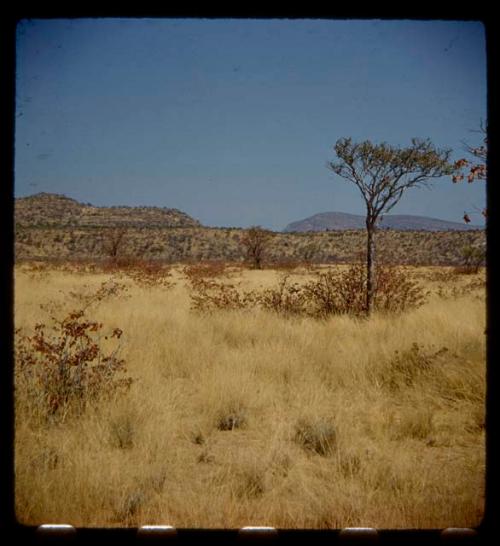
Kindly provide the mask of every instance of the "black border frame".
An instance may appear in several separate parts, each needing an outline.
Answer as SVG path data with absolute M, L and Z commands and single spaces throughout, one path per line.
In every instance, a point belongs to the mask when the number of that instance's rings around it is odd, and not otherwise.
M 59 9 L 41 8 L 28 10 L 21 8 L 0 18 L 0 67 L 1 73 L 0 98 L 0 201 L 2 208 L 0 216 L 0 249 L 1 255 L 0 316 L 3 335 L 0 339 L 0 450 L 0 538 L 30 544 L 82 544 L 131 545 L 163 542 L 181 544 L 217 543 L 223 545 L 242 543 L 288 544 L 293 543 L 333 544 L 372 543 L 392 545 L 401 544 L 487 544 L 498 534 L 500 514 L 498 502 L 498 470 L 499 450 L 494 438 L 497 411 L 498 379 L 496 340 L 498 333 L 498 286 L 499 270 L 494 257 L 498 222 L 498 188 L 494 185 L 498 177 L 497 105 L 496 97 L 500 96 L 497 75 L 500 65 L 498 53 L 498 36 L 493 9 L 463 8 L 433 11 L 420 7 L 420 13 L 407 14 L 402 8 L 387 14 L 380 10 L 367 10 L 360 14 L 348 9 L 331 13 L 293 11 L 237 14 L 228 12 L 192 13 L 187 9 L 163 13 L 159 10 L 112 10 L 107 11 L 86 9 L 81 12 L 67 8 Z M 483 22 L 486 30 L 488 69 L 488 168 L 487 205 L 488 209 L 487 230 L 488 265 L 487 274 L 487 354 L 486 449 L 487 459 L 485 514 L 481 525 L 475 530 L 396 530 L 380 529 L 375 532 L 347 532 L 340 530 L 279 530 L 272 532 L 255 531 L 246 533 L 236 530 L 180 529 L 162 534 L 142 532 L 135 528 L 115 529 L 86 528 L 54 530 L 21 525 L 15 520 L 14 499 L 14 471 L 13 306 L 14 231 L 13 227 L 15 103 L 16 27 L 20 19 L 47 18 L 71 18 L 75 17 L 118 17 L 247 18 L 390 19 L 417 19 L 470 20 Z

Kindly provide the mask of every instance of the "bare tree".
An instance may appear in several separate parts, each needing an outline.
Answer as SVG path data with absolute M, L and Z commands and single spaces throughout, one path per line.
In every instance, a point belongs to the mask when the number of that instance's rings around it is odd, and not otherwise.
M 108 231 L 105 235 L 104 249 L 107 255 L 114 261 L 116 261 L 121 248 L 123 244 L 125 236 L 128 231 L 124 228 L 115 228 Z
M 399 202 L 405 191 L 413 187 L 429 186 L 430 179 L 452 174 L 455 168 L 449 162 L 451 150 L 437 150 L 429 140 L 412 139 L 412 145 L 407 148 L 392 147 L 386 143 L 373 144 L 369 141 L 354 144 L 351 138 L 341 138 L 336 143 L 334 149 L 339 161 L 328 163 L 328 168 L 341 177 L 356 185 L 361 193 L 366 205 L 367 251 L 366 257 L 367 269 L 366 303 L 366 314 L 371 313 L 375 291 L 375 235 L 379 218 L 383 213 L 387 213 Z
M 241 240 L 241 243 L 245 249 L 247 259 L 251 262 L 254 269 L 261 269 L 263 257 L 269 242 L 273 234 L 270 231 L 266 230 L 259 226 L 253 226 L 246 230 Z

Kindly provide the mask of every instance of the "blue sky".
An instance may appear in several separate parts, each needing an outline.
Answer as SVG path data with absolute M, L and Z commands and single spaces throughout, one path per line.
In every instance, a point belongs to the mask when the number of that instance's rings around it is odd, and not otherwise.
M 17 30 L 15 193 L 19 197 L 43 191 L 60 193 L 96 205 L 152 205 L 179 208 L 209 226 L 242 226 L 261 225 L 278 231 L 290 222 L 321 212 L 334 211 L 364 214 L 364 204 L 356 188 L 326 169 L 327 161 L 334 159 L 333 144 L 342 137 L 408 146 L 412 137 L 430 138 L 437 147 L 454 149 L 453 158 L 463 157 L 463 141 L 479 145 L 481 136 L 473 132 L 486 117 L 486 60 L 484 28 L 479 22 L 356 20 L 63 19 L 21 21 Z M 460 222 L 466 209 L 475 223 L 483 223 L 478 212 L 485 204 L 485 182 L 455 185 L 448 178 L 435 181 L 433 189 L 411 189 L 390 213 L 426 215 Z

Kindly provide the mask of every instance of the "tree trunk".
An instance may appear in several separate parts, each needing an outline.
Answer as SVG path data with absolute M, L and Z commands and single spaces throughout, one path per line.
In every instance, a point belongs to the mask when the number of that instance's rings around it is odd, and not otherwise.
M 366 314 L 370 315 L 373 309 L 374 297 L 376 288 L 375 283 L 376 282 L 375 275 L 375 223 L 367 221 L 366 228 L 367 226 L 367 273 L 366 296 Z

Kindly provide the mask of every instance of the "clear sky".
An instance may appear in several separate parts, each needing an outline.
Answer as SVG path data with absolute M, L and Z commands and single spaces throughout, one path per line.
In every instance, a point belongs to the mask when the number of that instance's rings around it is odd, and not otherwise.
M 342 137 L 408 146 L 412 137 L 430 138 L 437 147 L 452 148 L 454 160 L 464 155 L 463 142 L 480 145 L 480 135 L 473 132 L 486 118 L 486 60 L 484 28 L 479 22 L 366 20 L 92 19 L 22 21 L 17 28 L 15 195 L 24 196 L 43 191 L 59 193 L 96 205 L 151 205 L 179 208 L 209 226 L 242 226 L 259 225 L 280 231 L 290 222 L 321 212 L 334 211 L 364 214 L 364 204 L 356 188 L 326 169 L 327 161 L 334 159 L 333 144 Z M 467 209 L 474 223 L 483 223 L 478 211 L 485 205 L 485 182 L 453 184 L 448 177 L 435 181 L 433 189 L 409 190 L 391 214 L 418 214 L 459 222 Z

